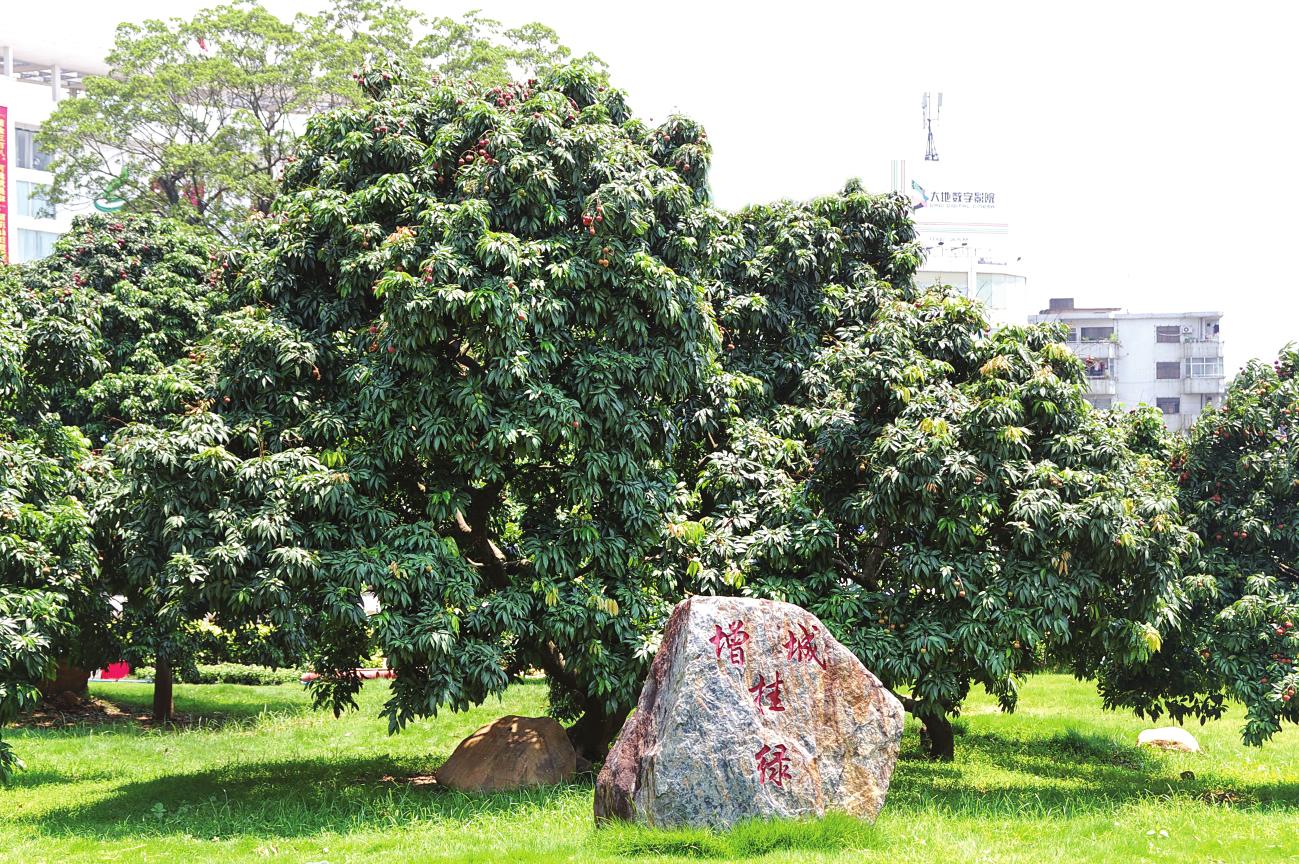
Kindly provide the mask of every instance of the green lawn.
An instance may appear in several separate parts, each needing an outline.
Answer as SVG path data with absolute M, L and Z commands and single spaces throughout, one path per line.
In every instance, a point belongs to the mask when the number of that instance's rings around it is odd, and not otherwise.
M 920 759 L 912 725 L 884 812 L 874 829 L 843 819 L 800 825 L 752 825 L 726 836 L 595 829 L 591 819 L 592 788 L 579 784 L 509 795 L 474 797 L 401 782 L 401 778 L 433 771 L 464 734 L 504 713 L 540 714 L 546 690 L 540 683 L 515 687 L 502 702 L 420 723 L 391 738 L 376 714 L 388 685 L 373 681 L 363 693 L 360 711 L 339 718 L 312 712 L 298 687 L 177 686 L 177 709 L 211 721 L 184 731 L 145 731 L 127 723 L 53 731 L 9 730 L 28 766 L 12 787 L 0 790 L 0 862 L 319 862 L 696 860 L 701 857 L 799 861 L 962 862 L 1299 861 L 1299 729 L 1291 728 L 1260 751 L 1240 745 L 1237 717 L 1192 730 L 1207 751 L 1199 756 L 1143 753 L 1132 746 L 1142 721 L 1101 711 L 1093 688 L 1062 676 L 1041 676 L 1026 682 L 1019 712 L 1002 716 L 985 697 L 967 705 L 954 764 L 932 764 Z M 142 710 L 150 694 L 145 684 L 95 685 L 95 694 Z

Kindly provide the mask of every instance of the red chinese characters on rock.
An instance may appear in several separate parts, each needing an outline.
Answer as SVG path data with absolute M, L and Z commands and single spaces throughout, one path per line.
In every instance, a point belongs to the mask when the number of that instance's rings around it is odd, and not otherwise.
M 793 768 L 786 744 L 764 744 L 753 754 L 760 785 L 771 784 L 783 790 L 786 782 L 793 777 Z M 714 648 L 714 659 L 721 660 L 724 652 L 728 663 L 734 666 L 744 666 L 746 659 L 746 645 L 752 640 L 742 619 L 735 619 L 726 625 L 714 624 L 714 633 L 709 641 Z M 814 662 L 823 670 L 827 668 L 827 662 L 821 657 L 817 639 L 820 627 L 798 624 L 795 629 L 786 630 L 786 640 L 776 650 L 784 649 L 787 661 L 797 663 Z M 758 674 L 755 682 L 748 690 L 760 715 L 770 712 L 786 712 L 784 689 L 786 682 L 778 670 L 770 680 L 765 672 Z
M 800 624 L 801 636 L 796 635 L 794 631 L 790 630 L 786 641 L 783 646 L 787 653 L 787 659 L 798 662 L 809 661 L 817 663 L 822 669 L 826 668 L 825 662 L 819 655 L 817 647 L 813 641 L 820 629 L 814 626 L 810 631 L 806 625 Z
M 778 671 L 774 679 L 768 683 L 764 675 L 759 674 L 756 684 L 748 689 L 754 696 L 754 700 L 761 714 L 764 709 L 776 712 L 784 711 L 785 707 L 781 700 L 781 688 L 783 683 Z
M 744 630 L 744 622 L 738 619 L 731 622 L 728 630 L 723 630 L 720 625 L 715 625 L 715 635 L 708 641 L 716 647 L 716 658 L 721 659 L 723 649 L 728 652 L 728 660 L 732 665 L 743 666 L 745 661 L 745 655 L 744 644 L 750 640 L 749 634 Z
M 761 785 L 771 783 L 783 789 L 785 780 L 791 779 L 786 745 L 780 743 L 774 747 L 764 744 L 755 754 L 755 759 Z

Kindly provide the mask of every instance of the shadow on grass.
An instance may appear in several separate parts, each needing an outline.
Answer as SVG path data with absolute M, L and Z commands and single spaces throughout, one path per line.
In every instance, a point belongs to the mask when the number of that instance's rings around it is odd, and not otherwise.
M 1292 809 L 1299 808 L 1299 781 L 1252 785 L 1205 770 L 1185 777 L 1176 771 L 1165 756 L 1106 736 L 1073 731 L 1040 738 L 1008 738 L 991 733 L 967 734 L 957 740 L 957 760 L 952 763 L 927 762 L 916 746 L 908 747 L 894 774 L 888 798 L 892 808 L 939 809 L 954 815 L 982 817 L 1081 813 L 1143 798 L 1164 797 L 1195 799 L 1214 805 Z
M 589 808 L 590 784 L 546 787 L 505 794 L 471 795 L 405 782 L 402 778 L 424 774 L 447 753 L 403 756 L 239 762 L 203 771 L 173 773 L 104 790 L 104 797 L 42 810 L 39 818 L 12 820 L 49 836 L 137 837 L 155 835 L 299 837 L 324 832 L 344 834 L 387 826 L 397 831 L 414 822 L 469 821 L 572 804 Z M 980 820 L 1086 814 L 1136 800 L 1169 797 L 1214 805 L 1264 809 L 1299 809 L 1299 781 L 1253 785 L 1205 772 L 1182 780 L 1172 760 L 1105 736 L 1070 733 L 1027 739 L 968 733 L 959 739 L 955 763 L 931 763 L 918 758 L 916 739 L 909 735 L 904 758 L 895 772 L 886 813 L 941 812 Z M 597 843 L 610 852 L 628 856 L 661 855 L 741 859 L 780 849 L 866 848 L 875 842 L 874 830 L 852 818 L 804 822 L 754 823 L 721 833 L 693 830 L 659 832 L 618 825 L 599 832 Z M 87 776 L 37 772 L 19 776 L 16 786 L 84 782 Z
M 266 714 L 302 714 L 311 712 L 310 699 L 303 686 L 286 684 L 277 686 L 249 687 L 238 685 L 180 685 L 175 689 L 174 706 L 177 713 L 200 724 L 207 722 L 218 724 L 235 720 L 251 720 Z M 136 715 L 146 715 L 152 712 L 152 694 L 150 689 L 130 688 L 119 689 L 101 686 L 95 689 L 94 696 L 115 706 L 120 710 Z
M 174 702 L 177 717 L 174 722 L 154 724 L 151 717 L 152 699 L 150 692 L 100 687 L 92 694 L 95 700 L 108 705 L 113 712 L 97 716 L 83 714 L 71 715 L 61 723 L 37 724 L 27 720 L 4 731 L 15 738 L 80 737 L 119 734 L 123 735 L 165 733 L 187 730 L 219 729 L 233 725 L 249 725 L 268 717 L 304 715 L 313 710 L 301 691 L 280 693 L 268 692 L 250 693 L 230 690 L 223 685 L 191 685 L 178 690 Z M 211 687 L 213 692 L 195 692 L 198 687 Z
M 18 789 L 60 784 L 69 785 L 90 782 L 101 782 L 111 780 L 119 775 L 108 769 L 78 770 L 74 772 L 65 772 L 42 768 L 25 768 L 14 776 L 9 788 Z
M 344 833 L 386 825 L 399 829 L 415 821 L 465 820 L 532 807 L 544 808 L 566 795 L 590 796 L 590 784 L 544 787 L 492 795 L 470 795 L 429 785 L 406 782 L 405 778 L 426 772 L 430 764 L 440 763 L 446 754 L 435 759 L 379 757 L 368 759 L 330 759 L 233 764 L 206 771 L 173 774 L 123 785 L 93 803 L 44 810 L 31 827 L 51 836 L 95 836 L 114 838 L 160 835 L 297 837 L 324 832 Z
M 4 737 L 16 739 L 83 738 L 87 737 L 165 735 L 180 732 L 211 730 L 215 731 L 232 727 L 251 727 L 263 719 L 295 713 L 268 709 L 263 711 L 238 712 L 229 714 L 208 712 L 201 714 L 185 714 L 181 711 L 175 721 L 157 725 L 146 715 L 117 716 L 98 720 L 85 720 L 52 728 L 35 729 L 19 726 L 4 729 Z

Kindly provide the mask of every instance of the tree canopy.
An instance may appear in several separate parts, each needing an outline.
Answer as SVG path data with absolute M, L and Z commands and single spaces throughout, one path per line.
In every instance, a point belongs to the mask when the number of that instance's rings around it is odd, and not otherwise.
M 362 73 L 369 100 L 313 119 L 269 217 L 260 224 L 237 297 L 249 306 L 225 317 L 198 349 L 202 394 L 174 421 L 121 431 L 109 452 L 125 469 L 120 505 L 138 573 L 163 574 L 178 602 L 231 598 L 245 609 L 281 610 L 275 622 L 315 646 L 320 701 L 342 707 L 359 684 L 351 672 L 374 638 L 398 674 L 387 711 L 394 729 L 416 716 L 481 702 L 533 666 L 548 671 L 558 714 L 583 720 L 591 753 L 606 747 L 635 698 L 660 617 L 683 588 L 655 559 L 679 482 L 671 467 L 686 417 L 680 409 L 713 365 L 716 337 L 705 292 L 707 233 L 717 218 L 704 204 L 708 145 L 698 127 L 677 117 L 655 130 L 631 118 L 621 94 L 584 66 L 573 66 L 509 87 L 404 80 L 387 66 Z M 376 594 L 382 610 L 369 622 L 360 610 L 364 592 Z
M 16 296 L 24 315 L 23 368 L 25 376 L 24 410 L 28 413 L 53 412 L 67 425 L 77 426 L 100 448 L 120 426 L 170 408 L 150 403 L 149 378 L 184 356 L 209 327 L 209 313 L 222 307 L 229 263 L 209 240 L 175 221 L 125 214 L 118 216 L 79 217 L 58 242 L 53 254 L 18 271 L 15 279 L 23 288 Z
M 1108 701 L 1137 705 L 1154 717 L 1166 712 L 1175 719 L 1220 717 L 1230 698 L 1246 707 L 1244 741 L 1258 745 L 1279 731 L 1283 721 L 1299 722 L 1299 541 L 1299 380 L 1299 352 L 1291 345 L 1271 365 L 1254 359 L 1232 380 L 1221 408 L 1206 410 L 1192 430 L 1189 440 L 1166 434 L 1149 442 L 1161 454 L 1178 486 L 1183 509 L 1200 540 L 1199 555 L 1187 560 L 1181 628 L 1150 662 L 1117 675 L 1106 695 Z
M 733 221 L 715 303 L 738 400 L 698 483 L 699 516 L 677 524 L 690 563 L 711 590 L 780 598 L 809 608 L 890 687 L 925 721 L 935 756 L 950 756 L 952 743 L 947 716 L 957 712 L 972 683 L 981 684 L 1009 709 L 1015 705 L 1017 676 L 1040 665 L 1046 652 L 1084 676 L 1148 658 L 1176 621 L 1179 562 L 1192 543 L 1180 520 L 1174 488 L 1156 461 L 1137 452 L 1083 400 L 1082 365 L 1062 342 L 1062 332 L 1046 327 L 989 327 L 980 305 L 945 288 L 918 289 L 911 278 L 921 258 L 904 198 L 867 195 L 854 184 L 837 197 L 742 210 Z
M 42 146 L 52 154 L 52 201 L 98 199 L 102 206 L 168 215 L 233 238 L 250 212 L 267 213 L 306 117 L 320 109 L 355 102 L 361 94 L 352 74 L 362 61 L 389 57 L 412 68 L 425 66 L 499 85 L 520 72 L 551 67 L 570 54 L 550 29 L 535 23 L 511 29 L 473 12 L 461 19 L 424 17 L 394 0 L 337 0 L 316 15 L 300 14 L 291 22 L 282 21 L 256 2 L 238 2 L 202 10 L 189 19 L 151 20 L 120 25 L 108 62 L 110 74 L 87 77 L 85 98 L 64 100 L 41 129 Z
M 246 385 L 264 378 L 265 344 L 277 350 L 276 329 L 253 312 L 226 309 L 232 258 L 204 235 L 174 221 L 131 214 L 79 219 L 49 258 L 16 271 L 17 297 L 26 313 L 22 348 L 23 416 L 37 418 L 48 412 L 104 448 L 91 482 L 75 483 L 93 524 L 98 566 L 95 584 L 100 596 L 121 597 L 124 603 L 84 610 L 72 618 L 110 618 L 118 656 L 156 666 L 155 720 L 170 718 L 172 670 L 189 670 L 199 643 L 193 623 L 213 619 L 234 629 L 269 626 L 269 646 L 278 657 L 297 660 L 306 650 L 291 598 L 309 596 L 300 584 L 291 596 L 283 580 L 300 576 L 306 552 L 290 543 L 293 530 L 311 530 L 310 505 L 326 506 L 332 498 L 317 496 L 320 464 L 298 450 L 244 463 L 223 447 L 232 434 L 257 437 L 256 423 L 235 433 L 209 409 L 231 379 Z M 91 668 L 112 658 L 85 649 Z M 232 354 L 249 366 L 228 367 Z

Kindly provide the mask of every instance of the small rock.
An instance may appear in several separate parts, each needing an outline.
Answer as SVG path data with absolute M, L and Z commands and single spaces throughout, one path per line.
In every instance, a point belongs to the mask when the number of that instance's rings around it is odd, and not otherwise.
M 439 785 L 467 792 L 492 792 L 513 790 L 528 786 L 549 785 L 567 781 L 574 776 L 577 765 L 577 755 L 563 727 L 554 719 L 546 717 L 534 718 L 509 715 L 479 729 L 460 743 L 445 764 L 437 771 L 436 778 Z
M 655 826 L 694 825 L 724 827 L 752 818 L 819 816 L 834 810 L 873 820 L 882 807 L 899 750 L 904 718 L 901 703 L 810 613 L 792 604 L 747 598 L 694 597 L 680 603 L 672 613 L 635 712 L 623 728 L 596 782 L 595 819 L 623 819 Z
M 1160 727 L 1142 731 L 1138 738 L 1138 745 L 1168 750 L 1174 750 L 1186 752 L 1200 752 L 1200 746 L 1192 734 L 1180 727 Z

